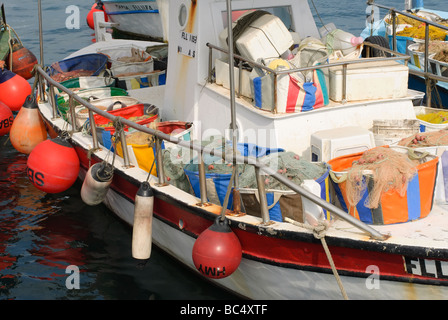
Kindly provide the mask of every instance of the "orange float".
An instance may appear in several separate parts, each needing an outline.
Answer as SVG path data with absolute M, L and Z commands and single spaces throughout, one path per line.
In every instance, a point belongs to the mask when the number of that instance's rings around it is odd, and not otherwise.
M 32 71 L 34 67 L 37 63 L 37 59 L 33 53 L 22 45 L 23 44 L 19 42 L 17 42 L 12 45 L 12 54 L 10 54 L 12 58 L 12 62 L 8 69 L 27 80 L 34 76 Z M 8 63 L 10 60 L 8 58 Z
M 47 133 L 45 124 L 39 112 L 35 99 L 33 95 L 29 95 L 26 99 L 24 104 L 17 115 L 10 130 L 10 141 L 14 148 L 18 151 L 25 154 L 30 154 L 36 145 L 47 139 Z
M 74 148 L 65 140 L 59 138 L 45 140 L 37 145 L 30 154 L 27 161 L 27 174 L 29 179 L 34 186 L 40 190 L 49 193 L 59 193 L 64 191 L 71 187 L 75 182 L 78 176 L 80 165 L 78 156 Z
M 105 23 L 106 22 L 108 22 L 108 17 L 104 9 L 104 6 L 102 2 L 100 1 L 99 1 L 94 4 L 93 5 L 86 18 L 87 23 L 90 28 L 93 29 L 94 29 L 94 22 L 93 13 L 96 12 L 103 12 L 104 14 Z
M 31 85 L 23 77 L 16 74 L 9 70 L 3 68 L 4 64 L 3 60 L 0 64 L 0 101 L 7 105 L 12 111 L 17 111 L 21 108 L 24 103 L 26 98 L 32 93 Z
M 13 114 L 11 110 L 8 106 L 1 102 L 0 103 L 0 136 L 6 135 L 10 132 L 12 124 L 14 120 L 14 118 Z

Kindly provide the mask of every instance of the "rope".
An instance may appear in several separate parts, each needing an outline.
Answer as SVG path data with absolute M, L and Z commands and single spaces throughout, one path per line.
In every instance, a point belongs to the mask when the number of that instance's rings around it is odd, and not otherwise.
M 285 216 L 285 221 L 297 226 L 305 228 L 312 231 L 315 238 L 321 240 L 321 242 L 332 270 L 342 294 L 345 300 L 348 300 L 348 297 L 344 288 L 341 280 L 339 276 L 333 260 L 329 249 L 325 239 L 326 232 L 328 228 L 328 224 L 323 221 L 319 221 L 317 226 L 313 226 L 295 221 Z
M 11 71 L 13 68 L 13 58 L 12 53 L 13 51 L 11 42 L 13 42 L 10 40 L 14 39 L 12 36 L 11 31 L 15 34 L 15 40 L 16 38 L 20 44 L 21 46 L 22 44 L 22 43 L 17 33 L 16 32 L 10 25 L 7 24 L 5 25 L 8 30 L 9 36 L 8 45 L 9 43 L 10 55 L 10 59 L 9 67 Z

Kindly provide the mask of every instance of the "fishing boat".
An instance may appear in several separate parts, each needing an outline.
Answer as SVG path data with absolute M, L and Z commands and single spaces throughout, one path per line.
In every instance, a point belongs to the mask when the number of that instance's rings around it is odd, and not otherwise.
M 163 32 L 167 30 L 167 26 L 164 27 L 166 16 L 163 11 L 167 9 L 168 1 L 160 1 L 153 0 L 149 1 L 145 0 L 129 1 L 101 0 L 105 11 L 111 21 L 117 24 L 112 27 L 119 32 L 130 37 L 142 39 L 148 39 L 162 41 L 167 41 L 166 33 Z
M 370 2 L 371 13 L 367 27 L 362 31 L 361 36 L 365 38 L 376 39 L 380 37 L 387 38 L 381 43 L 399 52 L 411 55 L 409 66 L 410 70 L 409 88 L 428 92 L 426 98 L 428 106 L 432 105 L 439 108 L 445 108 L 448 104 L 448 97 L 447 60 L 444 53 L 448 47 L 447 31 L 438 27 L 447 27 L 448 11 L 442 11 L 438 8 L 425 8 L 423 0 L 415 0 L 413 1 L 404 1 L 404 10 L 392 10 L 379 20 L 379 10 L 385 8 L 381 5 L 376 5 L 374 1 Z
M 257 299 L 446 299 L 448 295 L 448 233 L 446 228 L 448 216 L 443 184 L 443 146 L 435 147 L 436 151 L 413 149 L 412 154 L 419 155 L 408 176 L 400 176 L 402 191 L 392 190 L 381 196 L 379 207 L 369 206 L 365 200 L 376 186 L 370 182 L 360 183 L 376 172 L 361 170 L 357 185 L 370 186 L 357 205 L 348 198 L 350 165 L 383 162 L 386 152 L 400 158 L 399 164 L 408 163 L 409 147 L 395 145 L 410 136 L 412 141 L 423 141 L 413 102 L 421 98 L 423 93 L 408 89 L 409 69 L 402 62 L 411 59 L 408 55 L 391 52 L 391 56 L 360 58 L 361 46 L 376 48 L 375 44 L 352 42 L 352 48 L 330 46 L 336 51 L 330 55 L 306 0 L 279 0 L 274 4 L 270 1 L 172 0 L 170 4 L 168 62 L 166 70 L 152 70 L 158 79 L 165 73 L 165 82 L 151 82 L 139 88 L 127 87 L 128 95 L 151 107 L 152 122 L 131 121 L 122 110 L 136 110 L 134 106 L 111 111 L 93 105 L 83 91 L 70 89 L 55 80 L 42 67 L 37 68 L 38 108 L 53 142 L 59 139 L 65 142 L 38 144 L 29 154 L 28 175 L 35 186 L 51 192 L 45 179 L 59 178 L 69 163 L 83 183 L 81 194 L 90 205 L 103 201 L 110 210 L 133 228 L 133 257 L 150 262 L 151 245 L 155 245 L 204 278 L 244 298 Z M 114 61 L 110 50 L 125 47 L 139 50 L 141 57 L 161 43 L 130 40 L 109 40 L 99 37 L 96 42 L 72 54 L 66 59 L 80 59 L 91 54 L 105 54 Z M 144 170 L 136 146 L 129 142 L 133 131 L 150 134 L 154 139 L 141 145 L 148 151 Z M 179 131 L 163 131 L 160 124 L 169 122 L 189 123 Z M 86 108 L 90 118 L 80 127 L 76 120 L 80 106 Z M 296 179 L 301 173 L 319 167 L 317 176 L 305 178 L 300 184 Z M 54 152 L 64 170 L 44 159 Z M 109 141 L 99 126 L 111 120 Z M 361 158 L 372 150 L 382 150 L 373 160 Z M 105 178 L 92 181 L 92 170 L 103 171 Z M 79 166 L 69 150 L 61 153 L 62 146 L 76 150 Z

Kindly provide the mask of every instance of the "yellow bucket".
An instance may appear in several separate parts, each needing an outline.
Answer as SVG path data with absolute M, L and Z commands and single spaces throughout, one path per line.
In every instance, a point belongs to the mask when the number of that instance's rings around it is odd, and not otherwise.
M 132 149 L 136 160 L 139 167 L 147 172 L 149 172 L 152 166 L 151 174 L 154 176 L 157 176 L 157 170 L 155 162 L 155 149 L 151 146 L 147 144 L 143 145 L 133 144 L 128 144 L 128 146 L 132 146 Z M 123 152 L 120 141 L 116 146 L 118 156 L 123 157 Z M 132 155 L 130 155 L 130 156 L 132 160 Z

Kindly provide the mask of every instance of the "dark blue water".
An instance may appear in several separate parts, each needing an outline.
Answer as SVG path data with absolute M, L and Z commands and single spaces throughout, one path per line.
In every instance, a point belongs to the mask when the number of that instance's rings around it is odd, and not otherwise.
M 105 300 L 120 299 L 166 300 L 173 299 L 236 299 L 233 295 L 215 287 L 183 268 L 169 257 L 154 248 L 150 260 L 143 270 L 138 269 L 131 255 L 131 229 L 117 218 L 103 205 L 92 207 L 85 205 L 80 198 L 79 191 L 81 186 L 79 182 L 65 192 L 58 194 L 47 194 L 36 189 L 29 182 L 25 172 L 27 157 L 14 150 L 6 137 L 0 137 L 0 299 L 34 300 L 79 299 Z M 57 0 L 42 0 L 43 12 L 43 23 L 44 61 L 46 65 L 59 60 L 76 50 L 91 43 L 93 31 L 86 25 L 85 18 L 94 0 L 63 1 Z M 33 51 L 39 60 L 39 32 L 36 0 L 8 0 L 5 4 L 7 21 L 17 32 L 25 47 Z M 357 34 L 364 28 L 365 0 L 343 0 L 339 1 L 313 0 L 324 23 L 334 22 L 338 28 Z M 67 29 L 66 20 L 73 11 L 66 12 L 67 7 L 74 4 L 79 10 L 79 29 Z M 74 273 L 67 271 L 67 266 L 76 266 L 80 271 L 79 288 L 73 288 L 70 276 Z M 440 10 L 448 10 L 447 1 L 426 0 L 427 7 L 437 4 Z M 402 9 L 402 0 L 393 0 L 392 5 Z M 338 18 L 333 20 L 328 17 Z
M 34 300 L 79 299 L 105 300 L 118 299 L 166 300 L 203 299 L 236 299 L 232 295 L 201 279 L 155 248 L 152 252 L 151 259 L 143 269 L 139 269 L 131 254 L 132 229 L 117 218 L 103 205 L 91 207 L 84 204 L 79 193 L 82 184 L 78 181 L 71 189 L 59 194 L 46 194 L 30 184 L 26 175 L 26 156 L 16 151 L 5 136 L 0 138 L 0 299 Z M 92 43 L 92 30 L 86 25 L 85 18 L 94 0 L 63 1 L 43 0 L 44 58 L 45 65 L 60 60 L 73 51 Z M 15 29 L 24 45 L 39 58 L 39 32 L 37 13 L 37 0 L 22 0 L 5 2 L 6 22 Z M 74 2 L 80 10 L 80 29 L 67 29 L 65 23 L 68 16 L 65 9 Z M 79 270 L 79 289 L 75 287 L 74 271 L 67 266 L 76 266 Z

